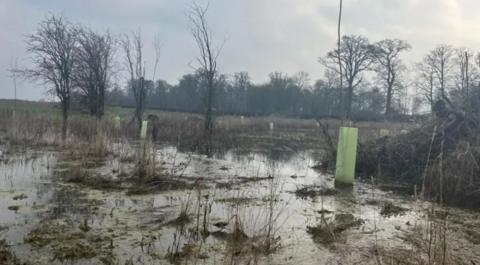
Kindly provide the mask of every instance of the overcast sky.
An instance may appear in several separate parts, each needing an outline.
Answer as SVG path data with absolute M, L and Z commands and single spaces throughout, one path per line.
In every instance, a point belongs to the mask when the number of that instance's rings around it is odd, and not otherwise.
M 302 71 L 308 72 L 313 80 L 323 77 L 323 69 L 316 60 L 333 48 L 336 41 L 336 23 L 338 8 L 338 0 L 210 0 L 209 20 L 216 42 L 221 43 L 226 39 L 219 63 L 220 70 L 225 73 L 248 71 L 255 82 L 266 81 L 270 72 L 277 71 L 293 74 Z M 13 98 L 13 85 L 7 70 L 16 57 L 21 65 L 27 65 L 24 41 L 25 35 L 34 32 L 37 23 L 49 14 L 61 14 L 73 22 L 87 25 L 100 30 L 108 29 L 113 33 L 129 32 L 140 29 L 144 38 L 148 56 L 153 56 L 153 40 L 156 33 L 163 43 L 160 65 L 156 76 L 175 84 L 182 75 L 192 71 L 191 64 L 198 53 L 190 33 L 186 14 L 192 0 L 4 0 L 0 0 L 0 98 Z M 373 42 L 385 38 L 399 38 L 408 41 L 414 48 L 404 56 L 408 64 L 418 60 L 429 50 L 441 43 L 467 47 L 480 52 L 480 1 L 476 0 L 344 0 L 343 34 L 363 34 Z M 45 98 L 44 87 L 23 82 L 19 85 L 18 98 L 34 100 Z

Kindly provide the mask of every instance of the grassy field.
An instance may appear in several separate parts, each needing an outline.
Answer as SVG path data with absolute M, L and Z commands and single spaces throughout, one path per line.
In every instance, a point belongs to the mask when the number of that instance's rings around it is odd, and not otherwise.
M 16 108 L 17 113 L 33 113 L 51 115 L 55 115 L 60 114 L 60 110 L 57 104 L 49 102 L 38 102 L 32 101 L 16 100 L 18 101 L 4 99 L 0 99 L 0 111 L 11 111 Z
M 50 115 L 61 115 L 61 110 L 59 104 L 54 102 L 47 102 L 31 101 L 17 100 L 17 101 L 5 99 L 0 99 L 0 111 L 11 111 L 16 107 L 17 113 L 32 113 Z M 134 108 L 118 107 L 114 107 L 106 106 L 106 113 L 107 117 L 111 116 L 115 116 L 126 117 L 133 115 Z M 86 114 L 77 109 L 72 109 L 72 115 L 86 115 Z
M 18 100 L 16 101 L 8 99 L 0 99 L 0 112 L 11 112 L 15 107 L 18 114 L 27 114 L 44 115 L 52 117 L 59 116 L 61 115 L 61 111 L 59 103 L 53 102 L 46 102 L 32 101 Z M 128 120 L 132 118 L 134 114 L 134 107 L 109 106 L 105 106 L 105 116 L 108 120 L 118 116 L 123 120 Z M 149 109 L 147 108 L 145 112 L 145 117 L 150 114 L 154 114 L 162 118 L 177 119 L 196 118 L 201 118 L 200 114 L 180 112 L 166 111 L 155 109 Z M 70 112 L 71 117 L 88 117 L 89 115 L 85 112 L 83 112 L 79 109 L 73 107 Z M 225 115 L 222 119 L 229 117 Z

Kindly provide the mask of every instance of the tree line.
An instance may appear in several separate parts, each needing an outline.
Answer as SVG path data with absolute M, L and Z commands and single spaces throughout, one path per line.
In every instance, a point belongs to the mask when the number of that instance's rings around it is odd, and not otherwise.
M 302 72 L 292 75 L 272 71 L 267 82 L 259 84 L 253 83 L 248 72 L 240 72 L 232 74 L 219 74 L 215 83 L 214 108 L 217 113 L 252 115 L 270 115 L 275 114 L 300 117 L 345 117 L 349 119 L 365 120 L 398 119 L 412 113 L 423 113 L 434 110 L 435 103 L 457 101 L 472 96 L 472 90 L 478 90 L 480 82 L 480 55 L 466 48 L 458 48 L 448 45 L 439 45 L 430 51 L 421 61 L 409 66 L 401 58 L 402 53 L 410 51 L 411 47 L 406 41 L 395 39 L 387 39 L 371 44 L 367 37 L 351 35 L 342 37 L 339 57 L 338 48 L 319 58 L 319 62 L 325 66 L 324 77 L 313 82 L 307 73 Z M 205 91 L 201 73 L 189 73 L 181 77 L 177 84 L 173 85 L 164 80 L 149 81 L 149 96 L 148 107 L 179 111 L 202 112 L 205 99 Z M 109 92 L 108 104 L 124 106 L 134 106 L 133 97 L 128 85 L 123 88 L 118 85 Z M 340 86 L 338 58 L 341 62 L 344 86 Z M 412 98 L 407 98 L 407 87 L 416 93 Z
M 335 85 L 334 80 L 318 80 L 312 86 L 308 73 L 302 72 L 290 76 L 284 73 L 274 72 L 269 75 L 269 81 L 261 84 L 253 83 L 248 72 L 239 72 L 231 75 L 221 74 L 216 82 L 214 110 L 216 113 L 227 114 L 261 116 L 274 114 L 298 117 L 338 117 L 340 110 L 340 106 L 338 89 Z M 173 85 L 164 80 L 148 81 L 149 99 L 146 103 L 148 107 L 158 109 L 202 113 L 206 98 L 201 73 L 190 73 L 181 77 L 178 83 Z M 378 119 L 382 118 L 383 93 L 377 88 L 361 90 L 355 96 L 354 103 L 355 117 L 361 119 Z M 117 86 L 108 92 L 107 104 L 118 106 L 135 106 L 134 97 L 128 85 L 124 88 Z

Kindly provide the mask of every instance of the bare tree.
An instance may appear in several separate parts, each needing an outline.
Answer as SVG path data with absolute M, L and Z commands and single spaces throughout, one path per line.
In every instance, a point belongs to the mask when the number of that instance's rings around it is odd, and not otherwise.
M 135 113 L 134 118 L 137 123 L 138 130 L 139 132 L 142 124 L 144 110 L 145 112 L 146 99 L 150 89 L 150 86 L 148 86 L 145 78 L 146 74 L 146 63 L 143 57 L 143 43 L 140 32 L 129 35 L 125 34 L 121 41 L 121 45 L 125 54 L 125 61 L 130 77 L 129 82 L 129 86 L 133 93 L 135 100 Z M 155 45 L 155 50 L 156 54 L 154 63 L 153 78 L 154 79 L 159 60 L 160 45 L 157 38 L 156 40 Z
M 243 91 L 246 91 L 252 84 L 252 82 L 248 72 L 238 72 L 233 75 L 233 86 L 238 88 Z
M 375 50 L 373 54 L 376 60 L 376 64 L 374 69 L 378 75 L 378 77 L 385 86 L 386 94 L 385 116 L 388 117 L 392 114 L 392 104 L 396 90 L 402 87 L 400 77 L 401 74 L 406 68 L 401 59 L 399 54 L 412 48 L 407 42 L 396 39 L 386 39 L 379 42 L 374 45 Z
M 429 68 L 433 71 L 434 75 L 438 82 L 438 90 L 439 96 L 442 100 L 449 101 L 448 97 L 447 90 L 450 84 L 449 83 L 451 77 L 452 65 L 454 57 L 454 50 L 451 46 L 447 45 L 439 45 L 430 52 L 424 59 L 423 63 L 425 67 Z
M 292 80 L 295 86 L 299 88 L 301 90 L 307 89 L 311 89 L 311 80 L 310 76 L 307 72 L 303 71 L 300 71 L 292 77 Z
M 349 36 L 343 36 L 340 49 L 328 52 L 326 56 L 319 59 L 320 63 L 329 69 L 338 72 L 339 74 L 340 70 L 337 66 L 338 64 L 338 58 L 340 58 L 342 71 L 344 74 L 344 78 L 347 84 L 346 90 L 343 97 L 345 115 L 347 119 L 351 119 L 352 104 L 354 92 L 354 90 L 362 81 L 361 74 L 366 71 L 369 70 L 374 60 L 372 53 L 373 48 L 366 37 L 351 35 Z
M 436 87 L 435 74 L 434 69 L 427 64 L 426 65 L 425 61 L 416 64 L 416 68 L 417 72 L 414 84 L 415 84 L 417 91 L 422 95 L 425 100 L 430 106 L 430 111 L 433 112 L 434 105 L 435 99 L 435 85 Z
M 51 16 L 42 21 L 34 34 L 28 36 L 26 40 L 27 48 L 33 66 L 30 69 L 18 70 L 25 78 L 41 82 L 50 87 L 50 91 L 58 98 L 61 104 L 62 114 L 62 140 L 66 140 L 67 130 L 67 124 L 70 106 L 73 72 L 75 59 L 74 53 L 77 42 L 76 33 L 73 26 L 62 17 Z
M 114 49 L 114 41 L 109 32 L 102 34 L 96 33 L 90 29 L 78 28 L 78 38 L 79 44 L 75 54 L 77 62 L 74 73 L 75 86 L 78 87 L 85 98 L 89 109 L 90 115 L 95 116 L 98 120 L 103 116 L 104 112 L 105 92 L 108 86 L 112 68 Z
M 235 89 L 236 93 L 235 98 L 237 99 L 231 101 L 235 103 L 236 107 L 237 108 L 235 108 L 238 113 L 242 113 L 246 112 L 247 108 L 247 93 L 248 89 L 250 89 L 252 85 L 252 82 L 248 72 L 239 72 L 234 74 L 233 79 L 232 85 Z
M 209 5 L 203 7 L 194 2 L 191 7 L 190 11 L 188 15 L 190 22 L 190 27 L 192 35 L 194 38 L 199 50 L 200 54 L 197 58 L 198 67 L 197 69 L 202 75 L 206 87 L 205 104 L 205 124 L 204 128 L 207 146 L 207 154 L 210 154 L 211 143 L 214 127 L 214 121 L 213 110 L 215 90 L 217 79 L 217 60 L 221 51 L 221 46 L 215 46 L 213 42 L 212 34 L 208 24 L 206 15 L 208 11 Z
M 467 48 L 457 48 L 456 51 L 455 66 L 456 64 L 455 78 L 456 90 L 460 93 L 462 97 L 466 98 L 469 96 L 469 92 L 472 82 L 476 81 L 477 72 L 475 67 L 474 56 L 473 52 Z

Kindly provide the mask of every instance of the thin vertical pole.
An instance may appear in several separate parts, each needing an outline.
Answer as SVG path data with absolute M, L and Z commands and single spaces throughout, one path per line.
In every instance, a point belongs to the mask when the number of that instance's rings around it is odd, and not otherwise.
M 14 72 L 13 76 L 14 88 L 14 112 L 16 112 L 17 96 L 17 88 L 16 75 Z
M 465 55 L 466 67 L 465 71 L 466 87 L 466 95 L 468 98 L 469 90 L 469 55 L 467 51 L 465 51 Z
M 342 124 L 345 117 L 345 106 L 343 88 L 343 72 L 340 53 L 341 51 L 341 22 L 342 16 L 343 2 L 344 1 L 340 0 L 339 14 L 338 19 L 337 38 L 337 52 L 339 68 L 340 84 L 340 101 L 342 115 L 341 113 Z
M 17 97 L 17 89 L 16 74 L 17 66 L 18 62 L 16 61 L 19 59 L 15 59 L 15 63 L 14 70 L 12 74 L 13 83 L 14 87 L 14 100 L 12 117 L 13 125 L 13 130 L 15 136 L 17 133 L 16 113 Z

